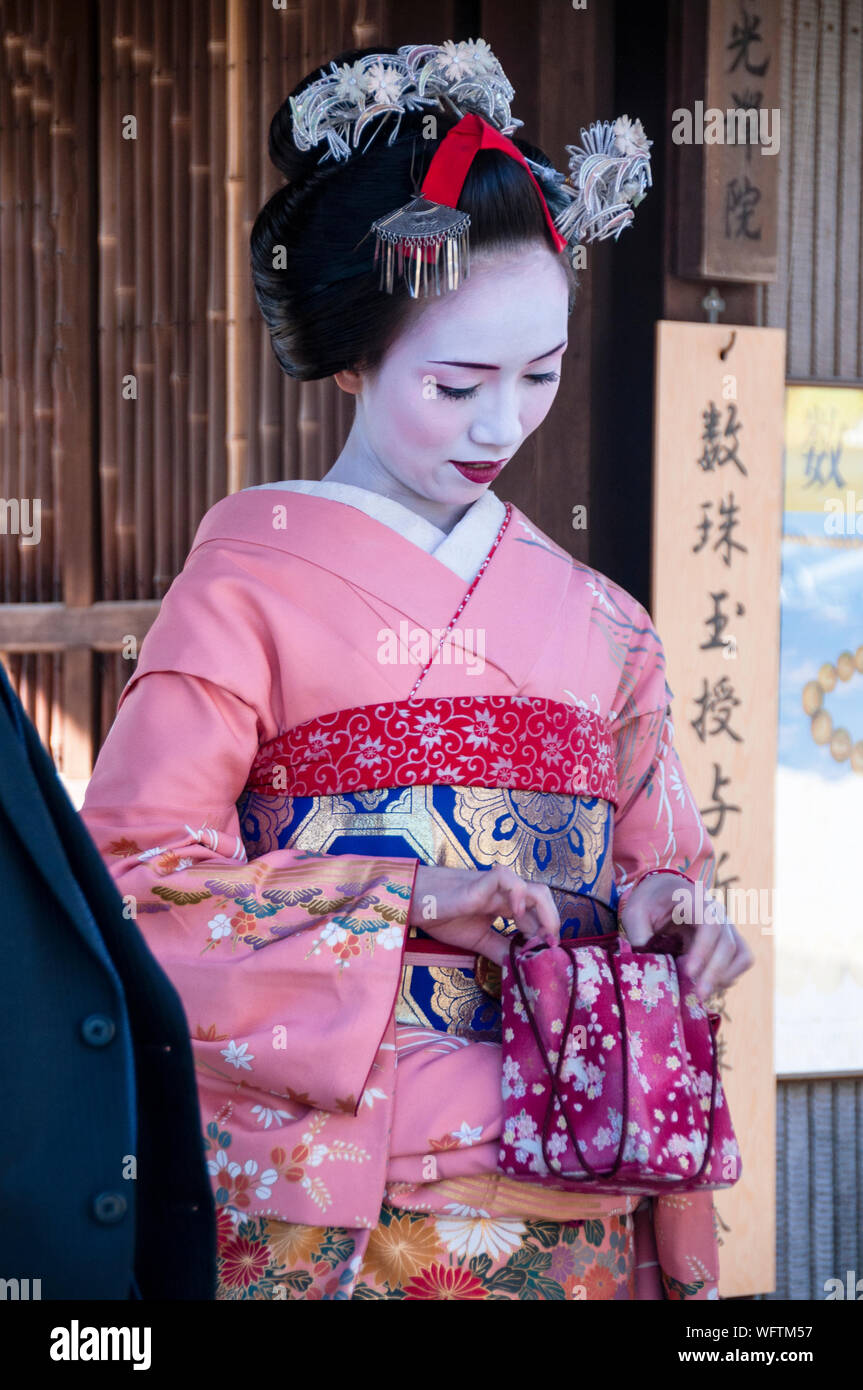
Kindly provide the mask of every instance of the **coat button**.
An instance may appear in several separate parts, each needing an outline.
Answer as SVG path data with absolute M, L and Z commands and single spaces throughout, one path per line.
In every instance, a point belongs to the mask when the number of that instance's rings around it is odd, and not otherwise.
M 104 1192 L 95 1197 L 92 1204 L 93 1214 L 96 1220 L 105 1224 L 111 1224 L 120 1221 L 126 1213 L 128 1204 L 124 1196 L 118 1193 L 110 1192 Z
M 110 1017 L 99 1014 L 94 1014 L 87 1017 L 81 1024 L 81 1035 L 87 1044 L 94 1047 L 102 1047 L 111 1042 L 115 1035 L 116 1029 L 115 1023 Z

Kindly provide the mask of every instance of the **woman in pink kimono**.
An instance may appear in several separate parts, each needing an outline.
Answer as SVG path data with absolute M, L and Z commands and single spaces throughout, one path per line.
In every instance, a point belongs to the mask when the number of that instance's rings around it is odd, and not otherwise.
M 269 150 L 290 182 L 266 203 L 252 232 L 255 289 L 282 369 L 303 381 L 331 376 L 357 401 L 350 437 L 322 482 L 286 481 L 245 489 L 211 508 L 146 640 L 89 784 L 82 814 L 147 941 L 181 994 L 193 1042 L 206 1149 L 218 1208 L 219 1298 L 523 1299 L 716 1298 L 718 1272 L 710 1193 L 645 1200 L 560 1192 L 508 1179 L 497 1168 L 502 1113 L 499 966 L 512 930 L 546 939 L 618 929 L 640 944 L 670 920 L 674 893 L 712 883 L 715 855 L 675 752 L 662 645 L 646 610 L 609 578 L 574 560 L 490 488 L 548 412 L 558 388 L 573 296 L 573 273 L 549 218 L 556 190 L 493 137 L 507 122 L 452 114 L 458 80 L 472 63 L 487 93 L 499 69 L 483 43 L 341 56 L 318 125 L 331 133 L 352 89 L 362 91 L 354 115 L 402 86 L 402 117 L 391 141 L 337 153 L 326 166 L 307 133 L 321 73 L 300 84 L 273 121 Z M 410 197 L 416 177 L 455 127 L 476 140 L 456 205 L 470 214 L 470 274 L 442 294 L 420 299 L 401 280 L 381 290 L 367 229 Z M 733 925 L 718 918 L 691 930 L 686 964 L 703 995 L 732 981 L 752 960 Z M 407 110 L 408 81 L 421 56 L 449 89 L 450 105 L 436 104 L 438 134 L 424 139 L 429 103 Z M 552 175 L 545 155 L 506 136 L 506 143 Z M 590 914 L 572 914 L 573 890 L 590 893 Z

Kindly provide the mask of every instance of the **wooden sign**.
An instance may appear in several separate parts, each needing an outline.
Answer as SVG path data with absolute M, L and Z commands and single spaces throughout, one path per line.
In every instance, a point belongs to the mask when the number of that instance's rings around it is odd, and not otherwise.
M 712 890 L 752 949 L 756 964 L 713 1003 L 722 1015 L 719 1064 L 742 1154 L 743 1175 L 734 1187 L 714 1194 L 720 1237 L 720 1293 L 725 1296 L 773 1291 L 775 1275 L 775 1082 L 773 1038 L 774 979 L 773 960 L 774 793 L 777 754 L 785 337 L 782 330 L 662 321 L 657 324 L 652 576 L 652 616 L 665 648 L 677 752 L 717 854 Z
M 781 7 L 777 0 L 709 0 L 703 4 L 682 6 L 680 47 L 682 67 L 677 88 L 681 104 L 672 113 L 671 135 L 676 187 L 676 267 L 678 276 L 738 281 L 775 281 L 777 269 L 778 169 L 782 132 L 779 102 Z

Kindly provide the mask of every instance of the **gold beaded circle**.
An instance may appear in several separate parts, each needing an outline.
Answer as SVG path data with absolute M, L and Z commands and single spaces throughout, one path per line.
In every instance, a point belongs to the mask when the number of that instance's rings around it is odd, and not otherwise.
M 851 769 L 855 772 L 863 774 L 863 740 L 853 741 L 850 732 L 842 727 L 834 729 L 832 717 L 823 705 L 824 695 L 832 692 L 836 687 L 838 681 L 848 681 L 855 672 L 863 674 L 863 644 L 853 654 L 846 650 L 840 654 L 835 664 L 823 663 L 815 679 L 807 681 L 802 690 L 802 704 L 804 712 L 810 717 L 810 730 L 814 741 L 820 746 L 828 746 L 832 757 L 838 762 L 849 761 Z

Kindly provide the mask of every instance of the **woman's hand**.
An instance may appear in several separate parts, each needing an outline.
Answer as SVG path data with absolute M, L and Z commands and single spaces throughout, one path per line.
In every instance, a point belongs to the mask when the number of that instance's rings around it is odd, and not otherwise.
M 687 943 L 687 951 L 677 958 L 679 965 L 693 982 L 701 999 L 729 985 L 754 964 L 754 956 L 717 899 L 703 894 L 703 921 L 698 922 L 696 887 L 684 875 L 662 874 L 646 878 L 636 885 L 620 915 L 621 925 L 633 946 L 645 946 L 655 932 L 660 931 L 679 936 Z
M 497 916 L 511 919 L 525 936 L 555 945 L 559 943 L 560 919 L 549 889 L 545 884 L 525 881 L 505 866 L 495 866 L 487 871 L 420 865 L 417 870 L 408 918 L 408 925 L 419 927 L 436 940 L 477 952 L 500 964 L 508 957 L 508 939 L 492 929 L 491 924 Z

